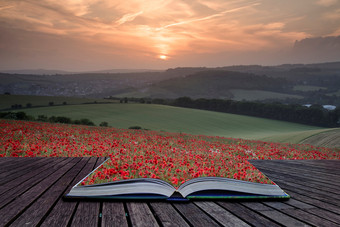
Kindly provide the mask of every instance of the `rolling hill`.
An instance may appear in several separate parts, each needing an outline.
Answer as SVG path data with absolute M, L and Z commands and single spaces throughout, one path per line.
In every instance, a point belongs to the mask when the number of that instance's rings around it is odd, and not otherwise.
M 144 94 L 144 97 L 159 98 L 176 98 L 185 96 L 193 98 L 223 98 L 232 99 L 234 96 L 230 89 L 258 90 L 271 91 L 279 91 L 283 92 L 290 84 L 285 80 L 280 78 L 272 78 L 265 76 L 260 76 L 248 73 L 244 73 L 220 70 L 208 70 L 195 73 L 196 74 L 173 78 L 155 83 L 147 88 L 139 91 Z M 122 97 L 122 94 L 118 95 Z
M 321 128 L 310 126 L 286 122 L 246 116 L 208 111 L 151 104 L 134 104 L 130 103 L 126 104 L 115 103 L 111 104 L 92 104 L 55 106 L 23 109 L 27 114 L 35 116 L 41 115 L 52 116 L 66 116 L 74 119 L 87 118 L 91 120 L 97 125 L 104 121 L 108 122 L 109 126 L 120 128 L 128 128 L 132 126 L 139 126 L 143 128 L 158 131 L 177 132 L 188 133 L 196 135 L 206 135 L 250 139 L 261 139 L 276 135 L 295 133 L 299 133 L 311 130 L 321 129 Z
M 340 129 L 338 128 L 336 129 L 324 130 L 317 134 L 312 135 L 309 137 L 301 141 L 300 143 L 311 144 L 315 146 L 324 147 L 336 147 L 340 148 Z
M 277 101 L 287 103 L 297 103 L 302 104 L 311 103 L 325 105 L 340 105 L 339 93 L 340 81 L 340 61 L 331 63 L 306 64 L 290 64 L 274 66 L 246 65 L 220 67 L 216 68 L 194 67 L 169 69 L 165 71 L 136 72 L 122 73 L 125 71 L 107 71 L 71 74 L 41 75 L 31 75 L 0 73 L 0 93 L 6 93 L 28 95 L 71 96 L 93 98 L 115 97 L 162 98 L 177 98 L 183 96 L 194 98 L 225 98 L 239 100 Z

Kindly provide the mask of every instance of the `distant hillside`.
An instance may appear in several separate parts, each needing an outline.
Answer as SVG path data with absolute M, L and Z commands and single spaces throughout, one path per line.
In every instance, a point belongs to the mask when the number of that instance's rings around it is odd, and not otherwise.
M 340 76 L 340 62 L 325 62 L 327 63 L 303 64 L 286 64 L 274 66 L 249 65 L 241 65 L 221 67 L 217 68 L 218 69 L 223 70 L 253 73 L 259 75 L 265 75 L 273 77 L 280 77 L 289 78 L 292 80 L 299 80 L 299 78 L 296 78 L 298 72 L 303 72 L 307 74 L 313 74 L 319 76 L 324 76 L 335 75 Z
M 173 79 L 164 80 L 157 82 L 145 87 L 124 90 L 120 93 L 112 94 L 116 97 L 132 97 L 143 98 L 147 97 L 158 98 L 177 98 L 181 96 L 187 96 L 193 98 L 214 98 L 256 101 L 279 102 L 295 104 L 296 103 L 303 104 L 340 105 L 340 62 L 331 62 L 329 63 L 307 64 L 288 64 L 276 66 L 244 65 L 213 68 L 215 69 L 202 67 L 194 68 L 176 68 L 167 70 L 166 73 L 171 74 Z M 231 74 L 234 74 L 236 78 L 232 78 Z
M 113 69 L 103 70 L 89 71 L 81 72 L 58 70 L 38 69 L 23 69 L 21 70 L 1 70 L 0 72 L 2 73 L 15 74 L 19 74 L 38 75 L 53 75 L 58 74 L 62 75 L 71 74 L 79 74 L 98 73 L 131 73 L 150 72 L 160 72 L 164 70 L 139 69 Z
M 331 63 L 306 64 L 289 64 L 274 66 L 246 65 L 220 67 L 216 68 L 192 67 L 175 68 L 161 71 L 118 73 L 119 70 L 114 73 L 106 71 L 86 73 L 49 75 L 23 74 L 16 74 L 0 73 L 0 94 L 8 93 L 22 95 L 69 96 L 95 98 L 113 97 L 160 98 L 177 98 L 183 96 L 188 96 L 192 98 L 212 98 L 274 102 L 306 104 L 340 105 L 340 61 Z
M 271 91 L 283 91 L 290 85 L 285 79 L 279 78 L 272 78 L 265 76 L 258 76 L 253 74 L 227 71 L 221 70 L 206 70 L 186 76 L 173 78 L 174 79 L 165 80 L 155 83 L 144 90 L 146 96 L 154 98 L 176 98 L 186 96 L 193 98 L 223 98 L 232 99 L 234 96 L 230 89 L 260 90 Z
M 34 75 L 12 74 L 0 73 L 0 94 L 7 93 L 21 95 L 34 95 L 57 96 L 73 96 L 78 97 L 101 98 L 114 94 L 122 90 L 133 89 L 148 85 L 154 82 L 170 78 L 160 72 L 144 72 L 142 73 L 88 73 L 60 75 Z
M 55 70 L 37 69 L 24 69 L 22 70 L 1 70 L 1 73 L 16 74 L 22 74 L 39 75 L 46 75 L 63 74 L 71 74 L 75 72 L 71 72 L 60 70 Z

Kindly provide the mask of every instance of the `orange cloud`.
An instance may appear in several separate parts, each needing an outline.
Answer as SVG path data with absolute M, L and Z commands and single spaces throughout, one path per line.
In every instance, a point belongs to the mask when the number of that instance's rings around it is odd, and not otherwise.
M 219 0 L 203 0 L 191 1 L 169 0 L 151 0 L 147 1 L 141 0 L 118 1 L 106 0 L 44 0 L 36 1 L 32 0 L 20 1 L 3 0 L 0 4 L 0 32 L 12 30 L 28 32 L 32 37 L 38 34 L 55 35 L 48 41 L 53 46 L 56 39 L 63 40 L 59 43 L 76 42 L 83 45 L 86 49 L 101 53 L 106 56 L 125 55 L 131 57 L 151 59 L 163 55 L 170 56 L 169 61 L 181 55 L 212 53 L 217 53 L 225 51 L 241 51 L 239 52 L 283 49 L 293 45 L 294 41 L 317 34 L 321 36 L 338 32 L 339 27 L 337 23 L 340 19 L 337 15 L 338 11 L 334 8 L 320 7 L 314 3 L 324 6 L 334 5 L 338 2 L 331 0 L 321 0 L 312 2 L 308 0 L 299 0 L 299 4 L 292 0 L 276 2 L 257 0 L 252 1 L 244 0 L 231 1 Z M 324 32 L 315 26 L 311 18 L 323 17 L 333 21 L 325 26 Z M 41 35 L 41 39 L 48 37 Z M 304 4 L 304 8 L 298 6 Z M 13 42 L 8 44 L 14 46 Z M 63 52 L 62 48 L 58 51 Z M 71 44 L 68 48 L 72 48 Z

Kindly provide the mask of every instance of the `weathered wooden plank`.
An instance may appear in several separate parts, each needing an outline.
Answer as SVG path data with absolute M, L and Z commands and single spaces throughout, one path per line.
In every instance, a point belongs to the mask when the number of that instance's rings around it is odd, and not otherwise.
M 5 159 L 9 160 L 8 161 L 4 163 L 0 166 L 0 173 L 8 172 L 8 171 L 16 168 L 22 166 L 24 166 L 32 162 L 37 161 L 42 158 L 34 157 L 36 158 L 3 158 Z
M 223 201 L 224 202 L 218 202 L 219 206 L 220 205 L 244 221 L 253 226 L 270 226 L 277 227 L 281 225 L 279 225 L 273 221 L 244 206 L 243 207 L 240 203 Z
M 274 179 L 279 179 L 280 181 L 284 181 L 287 183 L 291 182 L 292 183 L 304 186 L 305 187 L 311 188 L 315 188 L 319 190 L 331 192 L 331 193 L 340 195 L 340 192 L 338 192 L 338 186 L 337 186 L 328 182 L 333 181 L 335 180 L 331 178 L 327 178 L 317 179 L 317 175 L 315 175 L 311 177 L 307 177 L 301 176 L 295 173 L 291 173 L 289 174 L 281 172 L 280 169 L 272 169 L 264 168 L 260 167 L 259 169 L 269 177 L 269 176 Z
M 336 214 L 340 214 L 340 207 L 314 198 L 312 197 L 307 196 L 306 193 L 303 192 L 302 194 L 294 192 L 289 189 L 285 189 L 285 191 L 295 199 L 303 202 L 328 211 L 332 212 Z
M 21 169 L 16 170 L 19 172 L 14 173 L 9 176 L 0 176 L 0 179 L 2 179 L 3 184 L 0 185 L 0 194 L 1 194 L 10 189 L 22 183 L 26 180 L 33 176 L 40 173 L 40 172 L 36 170 L 40 170 L 48 168 L 48 165 L 53 162 L 53 158 L 49 158 L 45 159 L 41 159 L 37 162 L 33 162 L 31 166 L 30 164 L 28 167 L 29 168 Z
M 334 181 L 334 179 L 323 179 L 324 183 L 319 182 L 319 180 L 316 180 L 309 183 L 312 180 L 305 180 L 298 176 L 292 174 L 289 176 L 276 172 L 280 170 L 271 171 L 273 170 L 264 169 L 260 165 L 259 169 L 266 175 L 275 182 L 282 188 L 291 188 L 295 191 L 299 192 L 301 190 L 305 191 L 302 193 L 311 193 L 318 198 L 320 197 L 326 200 L 331 203 L 335 203 L 337 206 L 340 202 L 340 195 L 337 187 L 333 188 L 328 182 Z
M 279 223 L 284 226 L 310 226 L 309 224 L 305 223 L 302 222 L 296 219 L 275 210 L 270 210 L 272 211 L 261 211 L 260 213 L 265 216 Z
M 72 160 L 63 166 L 58 166 L 58 169 L 54 173 L 54 174 L 47 177 L 24 193 L 17 197 L 15 199 L 0 210 L 0 225 L 5 225 L 10 222 L 14 219 L 46 190 L 63 175 L 71 168 L 73 167 L 75 162 L 79 161 L 75 159 L 70 159 Z
M 261 169 L 270 170 L 278 173 L 282 173 L 295 176 L 303 177 L 307 179 L 310 179 L 314 181 L 317 180 L 321 182 L 325 182 L 322 180 L 325 178 L 333 177 L 331 178 L 338 178 L 340 177 L 337 173 L 336 169 L 329 169 L 327 173 L 327 174 L 316 171 L 314 171 L 319 169 L 319 167 L 316 163 L 312 170 L 307 170 L 303 164 L 301 162 L 300 167 L 302 168 L 290 168 L 285 164 L 279 164 L 271 163 L 271 161 L 264 162 L 260 162 L 252 160 L 253 161 L 250 161 L 253 165 L 259 169 Z M 340 166 L 340 161 L 338 163 Z M 295 174 L 298 173 L 300 174 Z
M 42 227 L 61 226 L 67 226 L 70 222 L 71 218 L 78 203 L 79 202 L 73 201 L 66 201 L 62 199 L 64 198 L 60 198 L 57 203 L 41 225 Z M 85 166 L 72 182 L 68 187 L 65 192 L 67 192 L 77 183 L 83 178 L 90 172 L 94 169 L 97 159 L 96 157 L 91 157 Z
M 4 164 L 5 162 L 9 162 L 9 158 L 11 157 L 0 157 L 0 164 Z
M 292 210 L 296 210 L 296 209 L 283 203 L 275 203 L 276 207 L 280 209 L 280 211 L 274 209 L 261 203 L 243 202 L 242 205 L 243 205 L 255 211 L 256 211 L 272 220 L 276 221 L 282 225 L 291 226 L 308 226 L 308 224 L 296 219 L 289 216 L 282 212 L 281 211 L 281 210 L 290 208 Z
M 280 172 L 277 171 L 279 170 L 274 170 L 262 169 L 262 171 L 266 173 L 266 175 L 270 176 L 273 178 L 280 178 L 278 179 L 283 180 L 286 182 L 291 182 L 302 185 L 319 189 L 323 191 L 325 191 L 340 195 L 340 193 L 338 190 L 339 187 L 335 185 L 331 184 L 328 183 L 330 179 L 314 180 L 310 178 L 302 177 L 292 173 L 293 174 L 288 174 Z
M 321 184 L 310 184 L 306 183 L 305 186 L 302 182 L 302 184 L 297 180 L 289 180 L 279 179 L 281 180 L 277 181 L 279 184 L 279 181 L 282 186 L 284 184 L 282 183 L 283 181 L 285 185 L 291 187 L 295 189 L 299 189 L 303 190 L 320 195 L 321 195 L 324 197 L 325 197 L 339 201 L 340 197 L 340 193 L 334 189 L 331 189 Z
M 290 200 L 284 201 L 284 203 L 295 207 L 301 209 L 305 209 L 303 210 L 309 209 L 316 208 L 316 207 L 309 204 L 305 203 L 301 201 L 299 201 L 293 198 L 288 199 Z
M 41 174 L 30 173 L 26 173 L 27 177 L 26 181 L 22 182 L 21 183 L 21 178 L 18 178 L 18 182 L 20 186 L 15 187 L 10 190 L 8 190 L 0 196 L 0 208 L 1 208 L 21 194 L 35 185 L 44 180 L 44 179 L 52 174 L 64 165 L 71 161 L 73 159 L 63 158 L 55 158 L 48 168 L 44 169 L 45 170 L 39 173 Z
M 103 202 L 102 213 L 102 226 L 106 226 L 115 227 L 113 226 L 122 227 L 127 227 L 128 223 L 125 210 L 124 209 L 124 204 L 121 202 Z
M 280 210 L 280 212 L 287 214 L 295 218 L 307 223 L 311 225 L 324 226 L 336 226 L 336 223 L 330 221 L 322 217 L 313 214 L 308 212 L 308 209 L 303 210 L 301 209 L 296 209 L 296 208 L 285 203 L 279 202 L 265 202 L 266 205 L 276 209 Z M 315 209 L 317 208 L 313 208 L 311 209 Z
M 182 227 L 189 226 L 189 225 L 174 208 L 171 204 L 172 203 L 164 202 L 151 202 L 150 204 L 153 209 L 154 213 L 158 218 L 163 226 L 180 226 Z
M 100 211 L 100 204 L 99 202 L 81 201 L 78 205 L 74 218 L 73 218 L 71 226 L 86 226 L 91 227 L 98 226 L 99 222 L 100 214 L 99 209 Z
M 305 170 L 309 170 L 324 173 L 333 173 L 334 170 L 340 170 L 339 164 L 339 160 L 287 160 L 283 161 L 277 160 L 273 160 L 273 161 L 269 163 L 274 164 L 278 164 L 282 166 L 283 165 L 289 167 Z
M 4 172 L 0 172 L 0 176 L 3 177 L 3 173 L 11 174 L 17 172 L 17 171 L 32 165 L 38 164 L 38 163 L 43 161 L 44 162 L 46 158 L 41 158 L 35 157 L 36 158 L 31 157 L 33 158 L 0 158 L 1 159 L 8 160 L 8 161 L 1 164 L 1 169 L 2 167 Z M 11 166 L 9 167 L 5 167 L 8 162 L 11 162 Z M 16 159 L 21 160 L 23 160 L 19 162 L 20 161 L 15 161 Z
M 0 165 L 0 170 L 5 169 L 5 171 L 7 167 L 9 167 L 14 166 L 22 162 L 26 162 L 28 161 L 27 158 L 15 157 L 1 157 L 0 160 L 4 161 L 3 162 L 1 166 Z M 39 157 L 33 157 L 32 160 L 37 159 L 39 159 Z
M 289 183 L 289 179 L 286 179 L 277 173 L 273 174 L 274 171 L 268 170 L 268 167 L 264 170 L 260 164 L 259 168 L 269 177 L 275 181 L 289 194 L 300 201 L 300 204 L 297 204 L 305 211 L 318 217 L 315 218 L 314 216 L 306 215 L 306 217 L 310 217 L 310 219 L 314 224 L 322 222 L 322 219 L 326 219 L 325 224 L 329 221 L 339 224 L 339 217 L 340 210 L 338 202 L 333 206 L 334 200 L 339 202 L 339 196 L 335 196 L 333 195 L 333 199 L 329 198 L 332 193 L 330 192 L 320 194 L 316 194 L 314 189 L 314 193 L 309 191 L 304 187 L 296 187 L 296 184 Z M 322 187 L 322 183 L 321 185 L 317 180 L 315 184 L 319 184 L 320 188 L 317 192 L 328 190 L 330 189 L 324 189 L 328 187 Z M 291 174 L 292 178 L 297 178 L 296 175 L 300 172 L 296 172 Z M 274 170 L 279 171 L 286 165 L 282 165 Z M 288 204 L 293 202 L 298 200 L 292 200 L 292 199 L 284 203 Z M 318 162 L 313 162 L 316 167 Z M 324 181 L 328 182 L 332 180 L 329 179 Z M 296 207 L 296 203 L 291 205 Z M 305 182 L 304 181 L 300 179 L 301 182 Z M 301 164 L 304 161 L 300 161 Z M 337 161 L 332 163 L 338 163 Z M 313 176 L 317 178 L 317 175 Z M 307 207 L 312 205 L 312 207 Z M 285 212 L 290 212 L 289 210 Z M 308 182 L 305 183 L 308 184 Z
M 335 223 L 337 223 L 338 226 L 340 226 L 340 217 L 339 213 L 337 214 L 330 212 L 331 211 L 315 208 L 313 209 L 311 209 L 305 210 L 309 213 L 314 214 L 318 216 L 324 218 L 322 219 L 326 219 Z
M 340 186 L 340 176 L 338 176 L 335 171 L 331 174 L 327 174 L 316 172 L 312 172 L 311 170 L 295 169 L 290 169 L 285 167 L 287 166 L 283 165 L 276 165 L 269 162 L 268 162 L 263 165 L 256 165 L 256 161 L 254 164 L 260 171 L 264 173 L 266 172 L 273 171 L 277 173 L 286 174 L 308 179 L 313 181 L 317 181 L 326 183 L 332 185 Z M 332 179 L 334 180 L 330 182 L 324 179 Z
M 72 226 L 85 226 L 83 225 L 92 226 L 96 226 L 99 224 L 100 220 L 100 202 L 94 201 L 80 201 L 77 208 L 72 221 Z M 105 158 L 104 157 L 100 157 L 99 159 L 98 157 L 96 164 L 95 163 L 95 168 L 104 162 Z M 83 214 L 85 214 L 90 214 L 87 216 Z
M 203 227 L 210 226 L 219 226 L 219 224 L 205 213 L 200 209 L 192 203 L 174 203 L 175 208 L 189 221 L 191 225 L 196 226 L 205 226 Z
M 340 205 L 340 197 L 335 196 L 329 193 L 330 194 L 324 193 L 324 192 L 320 190 L 320 191 L 306 187 L 300 186 L 296 184 L 293 184 L 285 183 L 285 181 L 282 181 L 274 178 L 274 181 L 284 189 L 291 189 L 295 192 L 297 192 L 301 194 L 305 194 L 309 196 L 319 200 L 332 204 L 336 205 Z
M 328 173 L 323 173 L 316 171 L 311 170 L 313 169 L 306 170 L 308 169 L 290 168 L 285 165 L 280 165 L 268 162 L 260 165 L 257 164 L 257 162 L 253 163 L 257 168 L 261 170 L 264 169 L 282 173 L 292 175 L 296 175 L 296 173 L 300 173 L 297 176 L 302 177 L 313 180 L 323 181 L 325 177 L 326 179 L 329 178 L 339 179 L 340 177 L 340 176 L 338 176 L 336 171 L 332 171 Z M 340 184 L 339 182 L 329 182 L 336 185 Z M 314 167 L 314 170 L 318 168 L 316 167 L 318 166 Z
M 263 202 L 263 204 L 269 207 L 274 208 L 278 210 L 294 209 L 296 209 L 296 207 L 295 207 L 283 202 L 273 201 L 266 201 L 268 202 Z
M 3 184 L 7 182 L 11 179 L 16 178 L 21 175 L 28 171 L 32 170 L 32 167 L 38 166 L 42 164 L 46 164 L 47 162 L 46 158 L 44 159 L 42 158 L 38 159 L 34 159 L 30 160 L 32 158 L 27 158 L 28 160 L 25 164 L 26 165 L 19 165 L 15 167 L 13 167 L 1 173 L 0 174 L 0 179 L 3 179 L 7 181 L 2 181 L 1 184 Z
M 315 165 L 320 166 L 327 168 L 332 165 L 334 165 L 330 168 L 337 167 L 335 168 L 340 168 L 338 165 L 339 160 L 337 159 L 300 159 L 276 160 L 263 160 L 253 159 L 255 160 L 251 160 L 251 161 L 266 163 L 269 161 L 271 163 L 276 163 L 282 165 L 290 164 L 309 165 L 314 167 Z
M 213 202 L 206 201 L 202 201 L 198 202 L 193 202 L 212 217 L 219 223 L 224 226 L 233 227 L 244 226 L 250 226 L 245 222 L 220 206 Z
M 338 227 L 339 225 L 339 224 L 332 222 L 326 219 L 307 212 L 303 210 L 297 209 L 295 210 L 290 209 L 286 210 L 282 210 L 282 212 L 307 223 L 310 225 L 317 226 L 334 227 Z
M 334 189 L 334 186 L 339 187 L 340 185 L 340 180 L 339 176 L 337 176 L 335 172 L 332 174 L 326 174 L 328 175 L 314 173 L 310 171 L 309 172 L 305 172 L 296 170 L 293 171 L 284 169 L 277 169 L 279 168 L 265 166 L 264 169 L 261 166 L 260 169 L 262 171 L 272 171 L 278 174 L 282 174 L 284 176 L 290 176 L 290 177 L 294 176 L 294 178 L 303 178 L 304 180 L 308 180 L 313 182 L 316 183 L 323 183 L 327 185 L 327 187 L 333 187 Z M 332 179 L 334 181 L 329 182 L 328 179 Z
M 55 203 L 63 194 L 66 188 L 83 167 L 87 163 L 87 158 L 77 158 L 79 162 L 74 164 L 74 166 L 67 172 L 54 184 L 43 194 L 27 209 L 11 224 L 14 226 L 24 226 L 29 222 L 32 227 L 38 225 L 47 213 Z
M 260 212 L 261 211 L 269 211 L 273 210 L 273 209 L 267 206 L 262 203 L 258 202 L 243 202 L 239 203 L 246 207 L 252 210 Z M 285 205 L 284 203 L 283 205 Z
M 290 200 L 283 202 L 285 203 L 310 213 L 314 214 L 318 216 L 336 223 L 340 224 L 340 213 L 336 214 L 327 210 L 299 201 L 295 199 L 290 199 Z
M 148 226 L 159 226 L 157 222 L 157 221 L 153 215 L 152 211 L 149 208 L 147 204 L 148 203 L 134 202 L 129 202 L 127 203 L 126 203 L 128 211 L 128 216 L 130 219 L 133 226 L 145 227 Z
M 279 167 L 283 167 L 287 169 L 297 169 L 306 170 L 310 169 L 311 171 L 315 171 L 321 173 L 325 172 L 326 173 L 332 173 L 332 170 L 340 168 L 338 166 L 339 160 L 248 160 L 252 163 L 257 164 L 262 166 L 271 165 L 278 165 Z

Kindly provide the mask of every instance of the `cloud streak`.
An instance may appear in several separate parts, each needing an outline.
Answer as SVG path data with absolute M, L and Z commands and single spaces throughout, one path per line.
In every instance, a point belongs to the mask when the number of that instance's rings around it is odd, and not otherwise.
M 171 27 L 176 26 L 193 23 L 196 22 L 208 20 L 218 17 L 221 17 L 228 13 L 231 13 L 239 11 L 243 9 L 249 8 L 258 5 L 260 5 L 260 3 L 253 3 L 253 4 L 236 8 L 223 11 L 223 12 L 218 13 L 208 16 L 205 17 L 188 20 L 175 23 L 174 23 L 160 27 L 155 29 L 157 31 L 165 29 Z
M 129 14 L 122 15 L 124 16 L 120 18 L 116 23 L 119 25 L 123 24 L 127 22 L 132 21 L 138 16 L 143 14 L 143 11 L 140 11 L 140 12 Z

